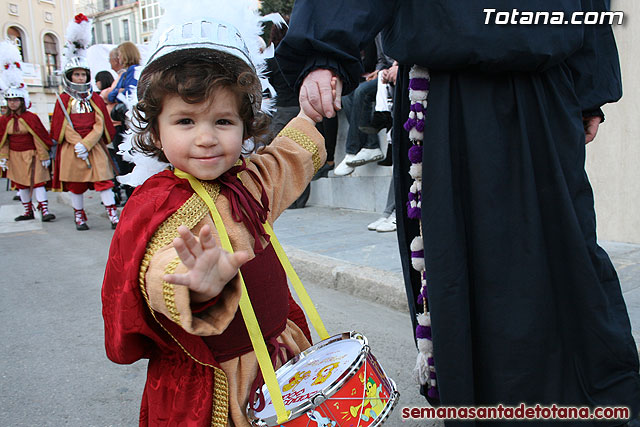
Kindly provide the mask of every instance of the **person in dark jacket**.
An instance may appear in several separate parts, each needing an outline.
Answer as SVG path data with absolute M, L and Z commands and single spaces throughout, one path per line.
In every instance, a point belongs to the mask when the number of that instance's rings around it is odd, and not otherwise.
M 353 91 L 362 72 L 358 50 L 382 30 L 384 51 L 400 63 L 394 112 L 393 149 L 399 243 L 410 310 L 419 341 L 427 339 L 431 344 L 420 347 L 429 369 L 421 390 L 434 405 L 549 404 L 587 406 L 624 406 L 630 408 L 630 419 L 601 421 L 599 425 L 635 424 L 640 410 L 640 382 L 638 355 L 617 274 L 606 252 L 597 243 L 593 194 L 584 168 L 585 144 L 591 141 L 604 117 L 600 107 L 621 97 L 621 78 L 615 41 L 610 25 L 554 25 L 548 20 L 560 12 L 569 20 L 574 12 L 601 12 L 610 9 L 608 0 L 561 0 L 553 3 L 537 0 L 526 2 L 527 10 L 540 21 L 535 25 L 497 25 L 482 9 L 512 12 L 512 1 L 495 0 L 481 7 L 473 0 L 453 2 L 445 0 L 336 0 L 329 9 L 321 2 L 298 0 L 293 10 L 289 31 L 276 52 L 284 76 L 300 91 L 301 107 L 312 117 L 333 116 L 340 107 L 340 96 L 333 98 L 328 80 L 338 75 L 344 94 Z M 409 70 L 428 69 L 428 74 L 414 74 L 414 94 L 420 89 L 429 96 L 420 108 L 409 101 Z M 405 122 L 415 143 L 424 142 L 419 150 L 412 146 Z M 423 247 L 412 245 L 417 235 L 423 235 Z M 424 129 L 414 127 L 424 113 Z M 421 179 L 421 189 L 412 188 L 415 178 Z M 579 425 L 596 424 L 590 419 Z

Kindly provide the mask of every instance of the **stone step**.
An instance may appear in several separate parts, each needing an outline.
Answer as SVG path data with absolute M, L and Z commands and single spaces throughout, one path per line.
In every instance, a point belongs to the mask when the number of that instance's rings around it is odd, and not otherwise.
M 345 176 L 335 176 L 331 170 L 328 178 L 322 178 L 312 182 L 310 195 L 308 203 L 313 205 L 360 210 L 374 212 L 383 212 L 386 206 L 387 199 L 392 172 L 392 168 L 378 165 L 376 161 L 356 168 L 352 174 Z M 340 112 L 339 116 L 338 137 L 335 152 L 335 162 L 336 166 L 342 161 L 345 155 L 345 147 L 349 124 L 344 113 Z M 386 133 L 382 130 L 378 136 L 380 140 L 380 149 L 386 153 L 388 143 Z

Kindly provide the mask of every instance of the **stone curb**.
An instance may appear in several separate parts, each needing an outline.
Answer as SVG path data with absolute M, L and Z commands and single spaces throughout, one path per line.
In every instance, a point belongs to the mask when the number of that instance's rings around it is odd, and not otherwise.
M 408 312 L 408 306 L 402 274 L 395 273 L 342 261 L 329 257 L 294 248 L 290 246 L 282 246 L 303 283 L 307 282 L 333 289 L 403 312 Z

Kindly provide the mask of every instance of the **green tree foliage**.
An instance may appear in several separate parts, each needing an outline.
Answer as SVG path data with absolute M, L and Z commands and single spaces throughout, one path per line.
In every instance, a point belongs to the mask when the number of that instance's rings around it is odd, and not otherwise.
M 290 15 L 294 4 L 294 0 L 261 0 L 261 11 L 263 15 L 276 12 L 282 15 Z
M 279 13 L 283 16 L 290 15 L 294 4 L 294 0 L 262 0 L 261 2 L 260 11 L 262 15 L 266 15 L 270 13 Z M 266 23 L 264 27 L 264 32 L 262 36 L 266 43 L 270 42 L 269 41 L 271 28 L 272 23 Z

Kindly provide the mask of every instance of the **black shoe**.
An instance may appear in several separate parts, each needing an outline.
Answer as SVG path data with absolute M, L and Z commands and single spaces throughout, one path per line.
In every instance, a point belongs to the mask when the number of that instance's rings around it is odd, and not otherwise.
M 49 213 L 47 214 L 42 216 L 42 221 L 45 222 L 49 222 L 55 220 L 55 215 L 51 213 Z
M 329 171 L 333 170 L 334 166 L 327 163 L 325 163 L 316 173 L 311 180 L 314 181 L 320 178 L 324 178 L 328 177 L 328 175 Z
M 13 197 L 14 202 L 15 201 L 19 201 L 20 200 L 20 196 L 16 195 Z
M 384 111 L 374 111 L 371 116 L 370 123 L 364 126 L 360 126 L 358 127 L 361 132 L 368 134 L 377 134 L 380 130 L 384 129 L 389 130 L 392 126 L 392 117 L 390 112 Z
M 377 163 L 378 165 L 383 166 L 392 166 L 392 145 L 388 144 L 385 158 Z
M 89 228 L 87 224 L 86 223 L 82 223 L 80 224 L 76 224 L 76 229 L 79 231 L 89 230 Z
M 30 213 L 21 215 L 13 219 L 16 221 L 32 220 L 35 219 L 34 213 L 32 212 Z
M 111 227 L 114 231 L 116 229 L 117 225 L 117 223 L 111 223 Z

